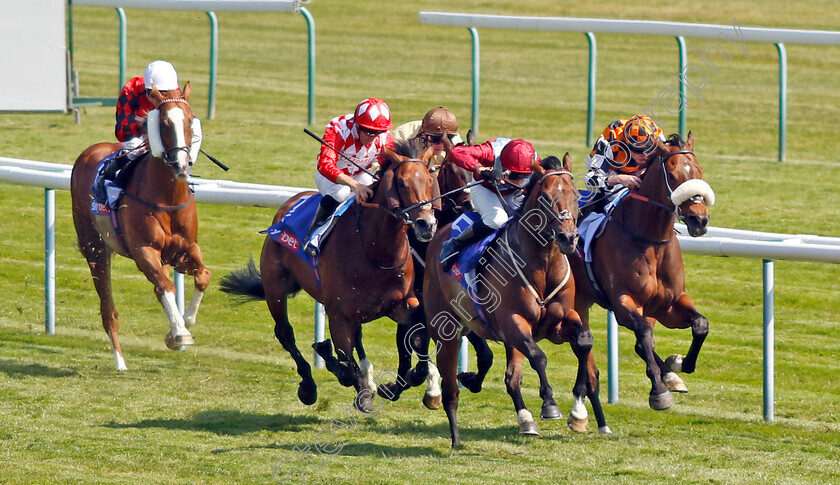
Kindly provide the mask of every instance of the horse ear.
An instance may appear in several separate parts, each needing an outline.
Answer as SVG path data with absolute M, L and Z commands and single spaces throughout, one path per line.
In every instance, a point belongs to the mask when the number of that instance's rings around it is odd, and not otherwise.
M 162 95 L 153 82 L 152 87 L 148 95 L 156 109 L 164 99 Z
M 432 147 L 428 147 L 421 157 L 421 159 L 425 164 L 427 168 L 430 166 L 430 162 L 433 155 L 434 155 L 434 151 Z M 450 146 L 451 148 L 451 144 L 450 142 Z M 443 138 L 446 139 L 446 137 Z
M 476 138 L 474 134 L 471 129 L 469 129 L 466 136 L 466 144 L 471 146 L 476 144 Z
M 188 101 L 190 97 L 191 93 L 191 85 L 189 81 L 187 81 L 184 88 L 183 93 L 183 98 Z
M 688 132 L 686 143 L 687 141 L 687 147 L 693 150 L 694 146 L 694 140 L 693 133 L 690 131 Z
M 432 178 L 433 181 L 432 186 L 432 198 L 435 199 L 432 203 L 432 208 L 439 211 L 442 210 L 442 206 L 440 196 L 441 194 L 440 187 L 437 175 L 433 175 Z
M 379 186 L 377 190 L 377 195 L 381 193 L 385 194 L 385 198 L 388 208 L 394 209 L 399 207 L 399 198 L 396 187 L 394 183 L 394 172 L 391 170 L 384 170 L 379 181 Z
M 563 157 L 563 168 L 566 172 L 567 171 L 571 172 L 571 158 L 569 152 L 566 152 Z

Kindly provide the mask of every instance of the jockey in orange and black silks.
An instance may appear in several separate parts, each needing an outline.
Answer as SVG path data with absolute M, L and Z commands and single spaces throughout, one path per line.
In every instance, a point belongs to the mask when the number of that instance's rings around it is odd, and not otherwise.
M 666 141 L 663 132 L 653 120 L 644 115 L 637 115 L 629 119 L 619 119 L 610 124 L 596 141 L 588 160 L 588 172 L 585 177 L 586 188 L 591 192 L 590 203 L 611 201 L 622 188 L 637 189 L 641 182 L 640 176 L 644 170 L 643 165 L 656 148 L 658 141 Z

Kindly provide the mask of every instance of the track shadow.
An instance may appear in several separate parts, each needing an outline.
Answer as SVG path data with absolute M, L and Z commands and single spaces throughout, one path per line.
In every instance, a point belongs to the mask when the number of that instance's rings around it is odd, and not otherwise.
M 121 423 L 111 422 L 102 426 L 116 429 L 135 428 L 158 428 L 193 431 L 203 431 L 223 435 L 236 436 L 259 431 L 270 431 L 274 432 L 285 431 L 300 431 L 313 424 L 322 423 L 321 419 L 307 415 L 302 416 L 296 415 L 243 413 L 236 410 L 209 410 L 196 413 L 192 419 L 148 419 L 132 423 Z
M 58 368 L 46 366 L 36 363 L 26 363 L 11 359 L 2 359 L 0 362 L 0 371 L 5 372 L 10 378 L 19 379 L 27 376 L 42 377 L 54 377 L 56 378 L 78 376 L 77 372 L 73 370 L 65 368 Z
M 344 444 L 334 455 L 346 456 L 409 457 L 419 456 L 440 457 L 445 456 L 448 454 L 441 449 L 428 446 L 393 446 L 360 442 L 352 442 L 357 437 L 361 442 L 364 438 L 360 436 L 348 435 L 350 436 L 340 436 Z M 294 453 L 296 448 L 299 450 L 302 444 L 290 444 L 280 445 L 274 444 L 268 448 L 287 450 Z M 331 455 L 323 455 L 327 460 Z

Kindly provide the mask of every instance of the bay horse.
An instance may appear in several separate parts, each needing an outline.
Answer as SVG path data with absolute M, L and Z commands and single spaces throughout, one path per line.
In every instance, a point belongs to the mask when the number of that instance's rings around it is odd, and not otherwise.
M 562 161 L 553 156 L 532 165 L 533 172 L 525 189 L 525 201 L 519 214 L 505 225 L 483 256 L 477 269 L 472 291 L 483 309 L 481 313 L 455 278 L 443 271 L 439 259 L 441 246 L 449 237 L 450 227 L 443 227 L 430 242 L 424 284 L 424 303 L 429 334 L 437 342 L 436 357 L 443 381 L 443 405 L 449 421 L 453 448 L 461 443 L 457 419 L 458 389 L 457 363 L 461 335 L 471 331 L 480 338 L 501 341 L 505 345 L 507 360 L 505 384 L 513 401 L 521 434 L 538 434 L 538 428 L 521 395 L 521 359 L 526 358 L 539 377 L 543 419 L 559 419 L 561 415 L 546 374 L 546 356 L 535 342 L 546 338 L 557 345 L 568 341 L 579 363 L 573 391 L 575 401 L 569 420 L 571 429 L 582 432 L 588 428 L 588 418 L 584 398 L 589 397 L 601 432 L 609 433 L 599 399 L 598 372 L 590 355 L 594 337 L 573 308 L 575 288 L 566 254 L 574 251 L 578 238 L 576 220 L 578 195 L 573 183 L 570 158 L 567 152 Z M 484 313 L 486 324 L 477 317 Z
M 287 298 L 302 289 L 326 307 L 331 339 L 312 345 L 325 361 L 326 366 L 345 387 L 354 386 L 357 392 L 354 404 L 361 411 L 370 412 L 377 389 L 371 376 L 369 363 L 363 362 L 364 371 L 351 354 L 355 347 L 361 361 L 366 361 L 361 343 L 361 325 L 384 316 L 398 322 L 398 328 L 410 325 L 420 303 L 414 292 L 414 262 L 411 256 L 407 234 L 410 226 L 418 240 L 428 241 L 435 232 L 437 224 L 431 203 L 427 203 L 433 196 L 435 181 L 426 164 L 432 152 L 428 149 L 422 158 L 413 158 L 387 149 L 383 152 L 390 162 L 384 163 L 371 202 L 356 201 L 339 219 L 320 249 L 318 264 L 320 286 L 308 263 L 269 236 L 265 239 L 260 260 L 260 271 L 238 270 L 224 277 L 221 282 L 222 291 L 254 300 L 265 299 L 275 323 L 275 336 L 294 359 L 300 378 L 298 397 L 303 404 L 312 405 L 317 399 L 317 386 L 311 374 L 311 368 L 296 346 L 294 332 L 287 315 Z M 315 193 L 311 191 L 293 196 L 281 206 L 273 220 L 276 224 L 301 197 Z M 418 376 L 425 378 L 427 369 L 412 369 Z M 400 369 L 406 369 L 400 353 Z M 337 357 L 332 354 L 334 341 Z M 399 378 L 412 378 L 399 374 Z
M 404 375 L 411 361 L 412 351 L 416 353 L 419 359 L 426 361 L 429 370 L 426 376 L 427 388 L 423 397 L 423 404 L 429 409 L 435 410 L 441 408 L 440 376 L 428 353 L 428 336 L 425 326 L 425 316 L 422 308 L 418 308 L 419 312 L 412 320 L 417 323 L 410 328 L 400 325 L 396 335 L 398 352 L 400 352 L 402 369 L 398 369 L 398 375 Z M 441 198 L 435 214 L 439 227 L 449 224 L 464 212 L 473 210 L 469 187 L 459 191 L 473 180 L 471 172 L 457 165 L 447 158 L 440 166 L 430 168 L 438 183 Z M 409 234 L 412 251 L 415 257 L 415 294 L 422 301 L 423 284 L 428 241 L 419 241 Z M 420 374 L 413 374 L 411 381 L 399 380 L 383 384 L 379 388 L 379 395 L 387 399 L 397 400 L 403 391 L 414 385 L 420 385 Z M 479 360 L 489 368 L 493 358 L 492 353 L 484 340 L 470 333 L 467 337 L 477 350 Z M 447 136 L 443 140 L 446 153 L 450 153 L 453 145 Z M 474 140 L 471 130 L 467 136 L 468 143 Z
M 204 265 L 200 248 L 197 243 L 198 221 L 195 199 L 188 184 L 188 178 L 191 172 L 190 142 L 192 138 L 191 121 L 195 118 L 188 102 L 192 88 L 187 81 L 181 98 L 166 97 L 155 87 L 148 94 L 156 109 L 148 117 L 149 123 L 151 153 L 131 162 L 132 175 L 126 185 L 115 214 L 92 214 L 92 187 L 101 158 L 123 147 L 118 143 L 97 143 L 84 150 L 75 162 L 71 176 L 71 192 L 73 216 L 80 251 L 87 261 L 100 302 L 100 313 L 104 328 L 111 339 L 117 371 L 127 370 L 118 337 L 118 314 L 114 304 L 111 285 L 111 257 L 115 253 L 134 260 L 137 267 L 151 283 L 169 321 L 170 330 L 165 337 L 166 346 L 173 350 L 195 343 L 189 329 L 195 322 L 200 303 L 210 281 L 210 272 Z M 195 290 L 184 316 L 177 309 L 174 285 L 169 277 L 170 266 L 177 271 L 194 277 Z
M 613 311 L 619 324 L 633 331 L 636 337 L 635 351 L 646 363 L 646 373 L 652 384 L 649 400 L 650 407 L 658 411 L 669 408 L 675 403 L 670 391 L 687 392 L 687 388 L 676 372 L 694 372 L 698 355 L 709 329 L 709 321 L 696 310 L 694 303 L 685 290 L 685 277 L 681 249 L 674 230 L 675 219 L 679 218 L 687 225 L 689 234 L 694 237 L 705 234 L 709 221 L 708 207 L 714 205 L 714 193 L 709 185 L 701 179 L 703 172 L 694 151 L 694 136 L 690 131 L 686 141 L 678 135 L 671 135 L 666 142 L 658 141 L 645 171 L 639 188 L 622 199 L 609 216 L 603 234 L 591 243 L 592 267 L 601 295 L 597 294 L 580 257 L 574 254 L 571 258 L 577 289 L 575 307 L 586 325 L 593 302 Z M 654 349 L 653 331 L 656 320 L 669 328 L 692 328 L 692 342 L 685 357 L 675 354 L 663 361 Z

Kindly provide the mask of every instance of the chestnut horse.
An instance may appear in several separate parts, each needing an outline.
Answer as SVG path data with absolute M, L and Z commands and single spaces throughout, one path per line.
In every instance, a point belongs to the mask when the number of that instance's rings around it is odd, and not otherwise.
M 149 95 L 156 108 L 149 116 L 149 122 L 156 118 L 160 121 L 150 128 L 152 153 L 132 162 L 132 175 L 126 185 L 115 216 L 92 214 L 92 187 L 100 159 L 122 147 L 119 143 L 98 143 L 87 148 L 76 160 L 71 174 L 71 192 L 74 222 L 80 250 L 88 263 L 100 301 L 100 312 L 104 328 L 112 343 L 117 371 L 126 370 L 118 336 L 118 315 L 113 301 L 110 275 L 112 254 L 116 253 L 134 260 L 138 268 L 155 287 L 155 293 L 169 319 L 170 331 L 165 338 L 166 345 L 172 350 L 195 343 L 188 329 L 195 323 L 200 303 L 210 281 L 210 272 L 203 264 L 201 251 L 197 243 L 198 221 L 195 200 L 188 184 L 191 167 L 190 148 L 188 144 L 192 138 L 191 122 L 194 116 L 188 102 L 192 90 L 188 81 L 180 98 L 166 98 L 154 87 Z M 194 277 L 196 290 L 183 317 L 176 306 L 175 287 L 169 277 L 170 265 L 177 271 Z M 117 220 L 117 230 L 111 221 Z
M 562 162 L 555 157 L 548 157 L 539 164 L 532 164 L 533 172 L 526 188 L 525 201 L 519 215 L 507 223 L 482 257 L 472 290 L 486 317 L 486 325 L 477 317 L 479 313 L 472 300 L 453 277 L 443 271 L 439 259 L 441 245 L 449 236 L 449 227 L 443 228 L 430 242 L 424 284 L 424 301 L 429 333 L 437 343 L 437 363 L 443 378 L 443 405 L 450 423 L 452 447 L 461 444 L 456 414 L 459 394 L 457 370 L 458 353 L 462 334 L 471 331 L 481 338 L 502 341 L 506 347 L 507 365 L 505 380 L 507 390 L 513 401 L 522 434 L 538 434 L 538 428 L 521 395 L 521 364 L 524 356 L 539 376 L 543 419 L 559 419 L 561 415 L 546 374 L 546 356 L 535 342 L 546 338 L 557 345 L 568 341 L 578 360 L 578 369 L 573 390 L 575 401 L 569 421 L 570 428 L 583 432 L 589 424 L 584 398 L 589 397 L 601 432 L 609 432 L 599 400 L 598 373 L 590 354 L 593 343 L 593 336 L 573 308 L 575 288 L 566 254 L 574 251 L 578 238 L 575 222 L 578 196 L 570 169 L 570 158 L 567 152 Z
M 691 236 L 696 237 L 705 234 L 709 220 L 707 207 L 714 204 L 714 194 L 710 186 L 701 179 L 703 172 L 694 152 L 694 136 L 689 132 L 687 142 L 677 135 L 671 135 L 666 143 L 659 141 L 645 172 L 638 190 L 626 196 L 611 213 L 602 235 L 591 243 L 592 265 L 601 296 L 597 295 L 580 257 L 571 257 L 577 289 L 575 308 L 588 325 L 589 308 L 596 302 L 614 312 L 617 322 L 633 331 L 636 337 L 636 353 L 646 362 L 646 373 L 652 384 L 649 400 L 650 407 L 658 411 L 671 407 L 675 401 L 669 391 L 688 392 L 684 384 L 675 372 L 694 372 L 699 351 L 708 333 L 709 321 L 696 310 L 692 300 L 685 291 L 685 277 L 681 250 L 673 227 L 676 217 L 684 221 Z M 663 361 L 654 349 L 653 327 L 657 320 L 669 328 L 692 328 L 692 342 L 685 357 L 675 354 Z
M 313 345 L 342 385 L 357 389 L 355 406 L 366 413 L 372 410 L 371 404 L 377 390 L 369 372 L 369 363 L 363 362 L 364 372 L 351 354 L 355 347 L 363 360 L 360 331 L 362 324 L 387 315 L 401 326 L 413 324 L 411 318 L 420 304 L 414 293 L 414 262 L 411 256 L 407 233 L 410 225 L 418 241 L 428 241 L 435 232 L 437 224 L 431 203 L 422 203 L 432 198 L 436 181 L 429 172 L 427 162 L 432 152 L 428 149 L 423 160 L 401 155 L 386 149 L 385 154 L 391 160 L 382 167 L 381 176 L 370 204 L 358 201 L 341 216 L 320 249 L 318 264 L 320 286 L 308 263 L 269 236 L 263 246 L 259 272 L 243 269 L 225 276 L 221 283 L 222 291 L 254 300 L 264 298 L 275 321 L 275 336 L 294 359 L 301 379 L 298 391 L 299 400 L 308 406 L 317 400 L 317 386 L 311 375 L 311 368 L 296 346 L 294 332 L 287 315 L 287 298 L 302 289 L 323 304 L 329 319 L 330 337 L 335 343 L 337 358 L 332 355 L 332 342 L 328 340 Z M 314 192 L 304 192 L 289 199 L 278 211 L 274 219 L 275 224 L 303 196 Z M 414 370 L 424 378 L 427 370 Z M 405 368 L 400 354 L 401 370 Z

